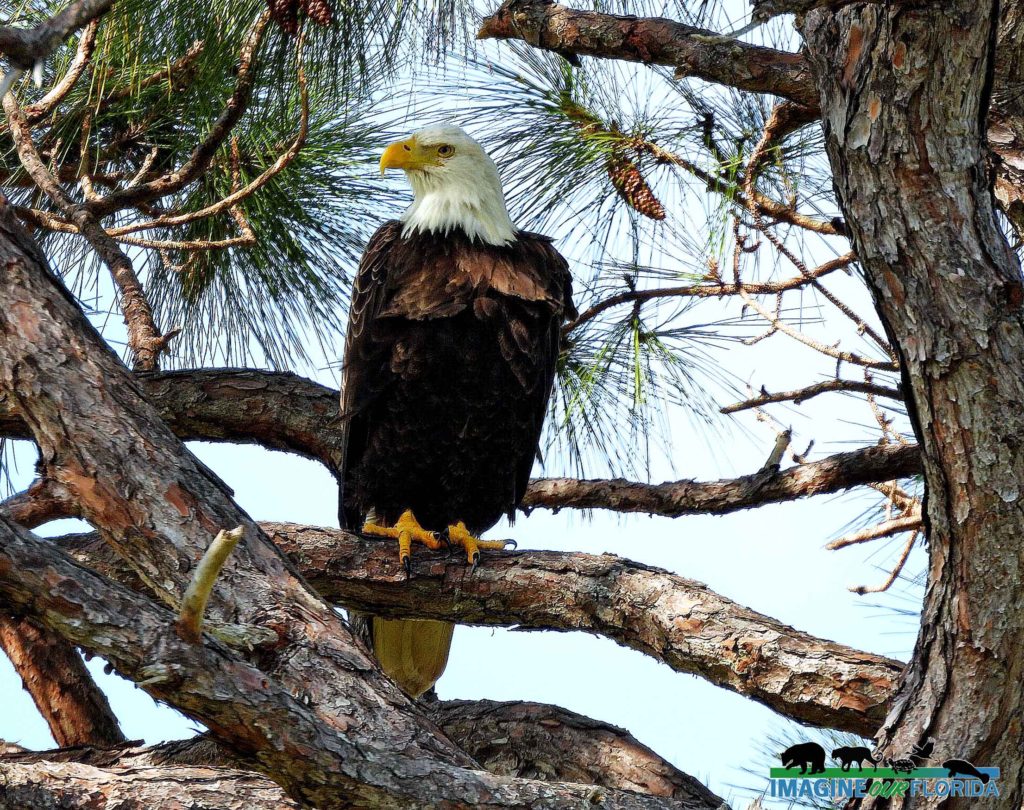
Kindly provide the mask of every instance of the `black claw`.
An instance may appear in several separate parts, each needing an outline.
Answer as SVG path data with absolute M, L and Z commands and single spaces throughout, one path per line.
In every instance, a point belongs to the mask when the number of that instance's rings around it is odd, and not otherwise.
M 447 527 L 443 530 L 436 533 L 439 539 L 445 543 L 449 556 L 450 556 L 454 548 L 454 546 L 451 540 L 449 530 Z
M 513 539 L 509 538 L 502 541 L 505 545 L 505 551 L 508 551 L 517 549 L 517 542 Z
M 470 576 L 474 573 L 477 567 L 480 560 L 480 553 L 476 552 L 473 556 L 471 561 Z
M 402 558 L 402 563 L 405 570 L 407 576 L 407 580 L 412 578 L 411 577 L 412 570 L 411 565 L 411 559 L 408 555 Z

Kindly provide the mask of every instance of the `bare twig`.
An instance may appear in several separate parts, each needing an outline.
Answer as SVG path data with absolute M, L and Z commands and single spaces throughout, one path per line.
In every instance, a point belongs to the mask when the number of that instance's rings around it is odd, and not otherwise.
M 776 282 L 758 282 L 746 283 L 735 281 L 729 284 L 722 283 L 719 278 L 697 284 L 674 287 L 627 291 L 613 295 L 594 304 L 576 318 L 563 326 L 562 333 L 567 334 L 595 318 L 606 310 L 628 303 L 641 303 L 657 299 L 678 297 L 707 298 L 740 295 L 772 295 L 806 286 L 809 282 L 808 278 L 803 275 Z M 855 260 L 854 254 L 849 253 L 826 262 L 810 271 L 811 278 L 818 278 L 845 267 Z
M 753 196 L 749 198 L 741 191 L 728 196 L 728 202 L 746 210 L 752 205 L 760 212 L 779 222 L 785 222 L 809 231 L 826 235 L 836 235 L 840 233 L 834 221 L 817 219 L 801 213 L 794 207 L 785 205 L 760 192 L 756 188 L 752 190 Z M 710 173 L 688 160 L 647 140 L 639 139 L 630 142 L 635 148 L 647 152 L 660 162 L 680 167 L 706 184 L 709 190 L 719 192 L 735 184 L 735 179 L 728 178 Z M 814 120 L 815 115 L 804 121 Z
M 903 397 L 899 390 L 878 384 L 853 380 L 834 379 L 789 391 L 770 393 L 764 389 L 755 397 L 723 407 L 720 412 L 729 414 L 760 407 L 767 404 L 783 402 L 791 402 L 799 404 L 811 398 L 830 392 L 844 392 L 865 393 L 899 400 Z
M 63 77 L 55 84 L 53 88 L 38 101 L 25 108 L 25 118 L 29 124 L 34 124 L 41 120 L 47 115 L 62 101 L 78 81 L 88 65 L 94 49 L 99 24 L 98 20 L 93 20 L 85 28 L 80 39 L 74 59 Z
M 217 578 L 223 565 L 240 540 L 244 537 L 245 530 L 243 526 L 239 526 L 234 529 L 220 531 L 211 544 L 197 566 L 183 598 L 177 623 L 178 632 L 186 641 L 198 642 L 201 637 L 205 610 Z
M 775 473 L 779 471 L 784 455 L 790 444 L 792 439 L 792 429 L 785 429 L 778 432 L 775 443 L 769 456 L 758 473 Z
M 770 312 L 744 289 L 739 289 L 738 294 L 743 300 L 775 328 L 820 353 L 841 361 L 862 367 L 890 371 L 898 370 L 896 364 L 891 361 L 874 360 L 861 355 L 824 344 L 787 324 L 778 314 Z
M 871 593 L 883 592 L 889 589 L 899 576 L 905 566 L 911 551 L 920 533 L 920 530 L 914 530 L 910 535 L 904 547 L 898 560 L 885 581 L 879 585 L 875 586 L 852 586 L 849 590 L 860 595 Z
M 923 522 L 920 513 L 906 516 L 898 517 L 844 536 L 827 544 L 825 548 L 829 550 L 836 550 L 890 536 L 908 531 L 917 532 L 923 528 Z
M 677 75 L 692 76 L 750 91 L 773 93 L 817 109 L 819 105 L 818 93 L 803 55 L 765 48 L 730 39 L 724 41 L 714 32 L 696 28 L 662 18 L 638 18 L 575 10 L 548 0 L 506 0 L 492 15 L 484 19 L 476 37 L 483 39 L 520 39 L 538 47 L 553 51 L 677 67 Z

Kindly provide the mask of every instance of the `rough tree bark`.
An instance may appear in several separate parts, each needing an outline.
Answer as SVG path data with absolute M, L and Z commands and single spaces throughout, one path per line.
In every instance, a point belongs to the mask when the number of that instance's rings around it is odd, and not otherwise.
M 998 2 L 961 0 L 900 11 L 872 5 L 807 15 L 803 30 L 820 88 L 823 120 L 836 189 L 877 307 L 900 354 L 909 409 L 924 454 L 930 558 L 929 585 L 914 658 L 878 739 L 884 752 L 901 756 L 927 737 L 935 737 L 935 758 L 955 756 L 1002 768 L 1000 807 L 1020 807 L 1024 775 L 1021 742 L 1024 701 L 1024 546 L 1020 541 L 1024 517 L 1021 483 L 1024 478 L 1024 415 L 1024 328 L 1020 266 L 997 227 L 985 157 L 985 123 L 993 80 Z M 915 807 L 939 800 L 913 799 Z
M 610 555 L 534 551 L 495 555 L 470 578 L 462 561 L 441 553 L 417 552 L 412 577 L 408 579 L 389 546 L 339 530 L 263 522 L 259 524 L 322 596 L 345 607 L 384 616 L 447 619 L 467 624 L 541 630 L 593 632 L 648 655 L 680 672 L 694 675 L 768 705 L 785 716 L 811 724 L 869 735 L 877 729 L 903 667 L 902 663 L 804 633 L 718 595 L 699 582 Z M 142 583 L 94 534 L 61 538 L 60 545 L 86 566 L 138 591 Z
M 40 713 L 46 721 L 57 744 L 61 746 L 91 745 L 108 746 L 123 744 L 126 740 L 104 694 L 97 687 L 76 649 L 61 638 L 45 631 L 25 620 L 0 615 L 0 646 L 7 655 Z
M 0 385 L 13 398 L 33 432 L 47 476 L 65 486 L 87 517 L 163 601 L 176 608 L 198 560 L 217 530 L 241 525 L 247 534 L 226 567 L 211 604 L 211 623 L 233 625 L 264 641 L 252 654 L 208 641 L 189 650 L 160 628 L 174 624 L 165 609 L 69 564 L 60 553 L 4 520 L 0 575 L 9 603 L 84 648 L 105 655 L 158 698 L 166 699 L 212 729 L 297 798 L 323 808 L 356 804 L 416 806 L 439 801 L 485 806 L 566 806 L 590 796 L 590 789 L 576 785 L 501 779 L 485 772 L 427 721 L 381 672 L 328 604 L 308 589 L 256 525 L 231 500 L 223 486 L 179 443 L 47 268 L 44 256 L 15 220 L 8 206 L 0 204 L 0 300 Z M 664 806 L 658 798 L 621 794 L 616 800 L 624 806 Z
M 632 790 L 672 800 L 679 806 L 703 810 L 718 810 L 724 803 L 692 777 L 675 768 L 623 730 L 554 706 L 527 702 L 441 701 L 424 698 L 418 704 L 449 736 L 495 774 L 548 781 L 572 782 L 617 790 Z M 145 808 L 164 808 L 173 799 L 194 801 L 196 810 L 230 810 L 235 807 L 296 808 L 277 786 L 245 769 L 245 763 L 206 734 L 186 740 L 141 747 L 129 745 L 110 748 L 83 746 L 47 751 L 6 751 L 0 740 L 0 773 L 9 792 L 0 798 L 31 798 L 39 801 L 22 807 L 48 806 L 46 800 L 80 804 L 99 793 L 111 804 L 120 798 L 118 791 L 130 791 L 132 778 L 141 774 L 139 793 L 133 796 Z M 158 791 L 167 792 L 163 802 L 149 800 L 162 795 Z M 235 802 L 236 795 L 248 804 Z

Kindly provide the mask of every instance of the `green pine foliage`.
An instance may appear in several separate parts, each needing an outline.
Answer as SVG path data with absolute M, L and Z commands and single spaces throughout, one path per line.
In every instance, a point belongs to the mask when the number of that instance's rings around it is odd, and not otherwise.
M 750 218 L 737 202 L 747 161 L 771 109 L 767 100 L 674 78 L 670 71 L 588 59 L 576 67 L 559 56 L 513 42 L 476 44 L 473 37 L 482 15 L 495 9 L 461 0 L 330 0 L 332 23 L 323 27 L 297 9 L 301 39 L 271 19 L 254 49 L 252 92 L 244 112 L 200 176 L 179 191 L 107 217 L 107 228 L 124 228 L 166 215 L 204 210 L 277 165 L 298 137 L 308 110 L 308 130 L 296 156 L 233 210 L 125 235 L 127 252 L 141 276 L 161 328 L 181 327 L 165 366 L 240 364 L 301 369 L 319 356 L 337 357 L 343 341 L 349 285 L 363 247 L 377 225 L 400 212 L 408 190 L 375 172 L 380 150 L 392 138 L 441 119 L 460 123 L 483 142 L 500 166 L 512 215 L 521 227 L 550 234 L 571 261 L 580 312 L 613 295 L 627 298 L 568 331 L 549 426 L 547 457 L 577 472 L 645 474 L 656 448 L 668 447 L 670 415 L 679 410 L 697 421 L 700 435 L 712 438 L 730 425 L 717 411 L 740 392 L 724 361 L 724 349 L 763 330 L 765 324 L 736 306 L 679 298 L 636 304 L 628 295 L 657 288 L 715 284 L 712 268 L 732 263 L 734 217 Z M 265 0 L 168 1 L 120 0 L 100 23 L 89 68 L 36 129 L 36 145 L 73 199 L 84 200 L 78 174 L 87 170 L 99 195 L 183 166 L 230 104 L 239 76 L 241 51 L 268 7 Z M 812 127 L 786 139 L 763 161 L 756 184 L 764 193 L 828 217 L 834 205 L 819 135 Z M 38 236 L 61 273 L 115 345 L 120 334 L 115 302 L 105 270 L 79 236 L 39 229 Z M 606 12 L 669 16 L 695 26 L 723 31 L 736 27 L 715 2 L 601 0 L 593 7 Z M 50 216 L 60 213 L 25 177 L 7 132 L 0 129 L 0 167 L 13 203 Z M 74 63 L 77 42 L 70 42 L 48 61 L 38 90 L 26 78 L 15 88 L 23 108 L 42 100 Z M 17 5 L 9 19 L 28 23 L 58 11 L 64 0 L 35 0 Z M 751 280 L 777 278 L 782 271 L 777 260 L 760 265 L 755 256 L 744 269 Z M 786 35 L 769 27 L 762 37 Z

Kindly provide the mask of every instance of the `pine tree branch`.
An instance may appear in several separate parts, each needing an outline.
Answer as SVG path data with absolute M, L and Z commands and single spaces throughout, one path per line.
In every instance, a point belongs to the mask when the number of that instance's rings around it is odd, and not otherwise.
M 18 28 L 11 26 L 0 26 L 0 52 L 4 55 L 18 68 L 28 70 L 55 50 L 67 37 L 107 11 L 113 4 L 115 0 L 76 0 L 60 13 L 31 29 Z
M 798 405 L 807 400 L 825 393 L 838 392 L 848 392 L 869 394 L 901 401 L 902 395 L 898 389 L 865 381 L 833 379 L 798 389 L 773 393 L 763 390 L 759 395 L 721 408 L 722 414 L 730 414 L 761 407 L 767 404 L 786 402 L 791 402 Z
M 776 295 L 810 285 L 815 281 L 829 274 L 846 268 L 856 260 L 855 254 L 850 252 L 825 262 L 803 274 L 779 281 L 726 283 L 717 277 L 697 284 L 639 290 L 631 290 L 612 295 L 594 304 L 562 327 L 562 335 L 567 335 L 612 308 L 626 304 L 635 304 L 668 298 L 713 298 L 749 295 Z
M 37 123 L 50 114 L 72 89 L 89 64 L 95 45 L 99 23 L 98 19 L 93 19 L 84 29 L 76 50 L 76 54 L 66 73 L 40 100 L 28 106 L 25 111 L 26 120 L 31 125 Z
M 464 624 L 517 627 L 522 629 L 593 632 L 648 655 L 682 673 L 697 675 L 723 688 L 748 696 L 798 721 L 870 735 L 884 717 L 885 703 L 903 667 L 900 663 L 802 633 L 718 595 L 699 582 L 610 555 L 530 551 L 488 555 L 471 576 L 462 561 L 441 554 L 415 553 L 411 578 L 407 578 L 391 546 L 340 530 L 264 522 L 261 526 L 322 596 L 343 606 L 377 615 L 442 619 Z M 92 534 L 67 537 L 57 542 L 83 564 L 131 587 L 138 587 L 130 570 Z
M 477 35 L 480 39 L 520 39 L 545 50 L 675 67 L 679 77 L 691 76 L 744 90 L 777 95 L 814 108 L 818 108 L 818 94 L 805 59 L 802 55 L 756 46 L 663 18 L 640 18 L 573 10 L 549 0 L 506 0 L 494 14 L 484 19 Z
M 227 489 L 174 436 L 50 270 L 37 244 L 28 236 L 5 204 L 0 204 L 0 300 L 0 387 L 25 416 L 44 458 L 53 460 L 46 472 L 66 487 L 88 519 L 162 601 L 177 608 L 190 579 L 190 572 L 218 527 L 242 525 L 246 535 L 226 565 L 210 603 L 210 621 L 260 628 L 278 639 L 251 652 L 204 637 L 202 644 L 190 644 L 176 635 L 173 611 L 74 564 L 60 550 L 0 517 L 0 594 L 6 604 L 90 652 L 101 655 L 155 697 L 168 702 L 215 730 L 219 739 L 245 753 L 298 800 L 326 808 L 355 804 L 420 806 L 433 801 L 489 807 L 565 807 L 591 800 L 593 788 L 501 778 L 474 770 L 476 764 L 422 716 L 380 670 L 330 604 L 309 588 L 255 523 L 234 504 Z M 610 800 L 626 807 L 665 807 L 668 801 L 607 790 Z
M 265 777 L 251 772 L 209 766 L 139 767 L 130 769 L 104 768 L 72 762 L 7 762 L 0 760 L 3 774 L 3 795 L 7 807 L 26 809 L 39 808 L 129 807 L 154 808 L 186 807 L 192 810 L 299 810 L 300 806 L 288 798 L 281 788 Z
M 266 9 L 254 23 L 242 47 L 233 91 L 205 138 L 198 143 L 185 163 L 173 171 L 152 180 L 114 191 L 103 198 L 86 203 L 89 212 L 99 218 L 127 208 L 136 206 L 178 192 L 200 177 L 249 106 L 255 77 L 255 62 L 258 47 L 270 18 L 270 11 Z
M 340 468 L 340 438 L 337 430 L 338 392 L 293 374 L 231 369 L 208 371 L 185 371 L 137 375 L 137 380 L 164 420 L 180 439 L 254 443 L 273 449 L 287 450 L 320 461 L 335 475 Z M 720 514 L 912 476 L 922 469 L 917 445 L 871 446 L 795 466 L 770 474 L 755 474 L 707 482 L 687 480 L 650 484 L 620 479 L 533 479 L 523 501 L 524 510 L 573 508 L 639 512 L 675 517 L 688 514 Z M 0 437 L 32 438 L 28 427 L 16 412 L 12 402 L 0 393 Z
M 606 509 L 623 512 L 638 512 L 675 517 L 690 514 L 724 514 L 762 505 L 835 492 L 870 483 L 907 477 L 921 472 L 921 460 L 917 445 L 887 445 L 842 453 L 775 472 L 759 473 L 732 479 L 710 482 L 683 480 L 658 484 L 646 484 L 620 479 L 586 480 L 563 478 L 533 480 L 523 502 L 523 508 L 553 508 Z
M 78 565 L 57 548 L 0 517 L 0 595 L 11 608 L 25 613 L 70 641 L 107 659 L 120 673 L 134 680 L 155 698 L 166 701 L 215 730 L 218 738 L 251 759 L 254 766 L 268 773 L 295 798 L 326 810 L 361 804 L 415 806 L 438 801 L 486 808 L 575 807 L 594 798 L 593 787 L 505 778 L 465 767 L 475 765 L 466 757 L 461 766 L 447 761 L 440 750 L 433 756 L 413 748 L 393 749 L 374 744 L 351 725 L 326 722 L 307 690 L 297 694 L 208 636 L 195 645 L 177 636 L 173 613 L 149 600 Z M 601 789 L 610 805 L 626 808 L 664 808 L 680 804 L 635 793 Z M 359 722 L 364 725 L 368 706 L 361 707 Z
M 481 762 L 487 770 L 496 775 L 594 785 L 615 790 L 629 790 L 676 800 L 686 807 L 718 810 L 724 802 L 696 780 L 675 768 L 622 729 L 555 706 L 528 702 L 464 701 L 440 701 L 423 699 L 417 704 L 452 739 Z M 222 746 L 210 734 L 151 746 L 79 747 L 42 751 L 4 753 L 0 747 L 0 765 L 75 763 L 106 769 L 133 769 L 215 767 L 221 769 L 245 770 L 247 763 Z M 222 770 L 224 781 L 236 779 L 235 774 Z M 244 774 L 249 781 L 261 779 L 251 772 Z M 291 806 L 281 793 L 285 808 Z
M 99 689 L 75 647 L 61 637 L 21 619 L 0 614 L 0 644 L 58 744 L 64 746 L 87 745 L 105 747 L 126 743 L 126 739 L 104 693 Z
M 40 190 L 48 196 L 78 232 L 85 238 L 108 268 L 121 296 L 120 303 L 128 334 L 128 346 L 134 358 L 136 370 L 149 371 L 156 369 L 159 356 L 176 333 L 173 329 L 165 335 L 161 334 L 155 323 L 152 311 L 140 280 L 127 256 L 101 225 L 97 216 L 88 209 L 87 204 L 75 203 L 51 173 L 37 150 L 24 114 L 13 92 L 7 92 L 1 100 L 21 164 Z

